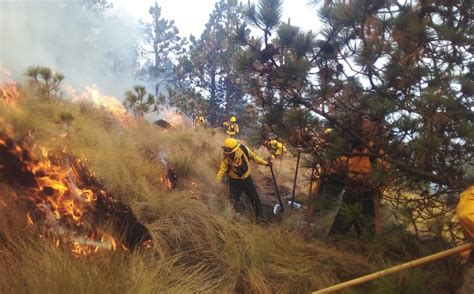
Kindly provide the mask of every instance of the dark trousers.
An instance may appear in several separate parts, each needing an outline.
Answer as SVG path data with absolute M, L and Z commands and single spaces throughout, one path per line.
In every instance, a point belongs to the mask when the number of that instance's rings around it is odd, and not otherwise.
M 367 233 L 370 235 L 374 233 L 374 218 L 375 220 L 374 203 L 375 191 L 371 190 L 366 191 L 347 191 L 343 197 L 341 207 L 330 230 L 330 234 L 340 233 L 344 234 L 348 232 L 353 225 L 358 237 L 363 233 Z M 361 207 L 361 210 L 359 214 L 356 208 L 354 209 L 358 203 Z M 345 208 L 353 211 L 352 212 L 344 211 Z
M 323 177 L 322 184 L 320 190 L 320 194 L 319 198 L 323 198 L 325 200 L 329 199 L 334 200 L 338 199 L 339 196 L 345 186 L 345 181 L 346 181 L 344 177 L 333 175 L 331 175 L 324 178 Z
M 255 186 L 252 178 L 250 176 L 242 180 L 229 178 L 229 182 L 231 199 L 231 205 L 237 210 L 239 209 L 240 201 L 240 196 L 244 190 L 253 207 L 255 212 L 256 217 L 260 216 L 262 211 L 260 199 Z

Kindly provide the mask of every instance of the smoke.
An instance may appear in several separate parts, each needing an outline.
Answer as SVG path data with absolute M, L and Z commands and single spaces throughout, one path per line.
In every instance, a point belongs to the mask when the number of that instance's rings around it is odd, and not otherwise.
M 47 66 L 66 75 L 65 82 L 69 83 L 78 88 L 83 88 L 88 85 L 97 85 L 103 92 L 115 95 L 120 99 L 126 90 L 131 88 L 135 84 L 134 79 L 135 63 L 136 59 L 135 46 L 138 36 L 137 23 L 116 16 L 113 8 L 106 9 L 103 13 L 85 8 L 83 0 L 46 1 L 42 0 L 0 0 L 0 64 L 11 71 L 13 76 L 17 80 L 21 80 L 27 68 L 32 65 Z
M 159 105 L 157 111 L 145 114 L 145 119 L 151 122 L 155 122 L 161 119 L 166 121 L 172 125 L 173 127 L 177 127 L 188 128 L 192 127 L 192 119 L 190 118 L 179 109 L 175 107 L 170 107 Z

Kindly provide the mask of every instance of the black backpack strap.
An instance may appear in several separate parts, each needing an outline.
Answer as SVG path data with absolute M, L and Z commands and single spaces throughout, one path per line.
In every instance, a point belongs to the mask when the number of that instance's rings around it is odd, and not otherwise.
M 250 159 L 249 157 L 249 153 L 247 148 L 242 144 L 240 146 L 241 149 L 244 153 L 248 159 Z
M 236 168 L 236 172 L 239 177 L 241 177 L 248 171 L 249 167 L 247 162 L 251 161 L 250 160 L 249 157 L 249 153 L 247 148 L 243 145 L 241 143 L 240 148 L 244 154 L 247 158 L 247 160 L 245 160 L 241 155 L 242 165 Z

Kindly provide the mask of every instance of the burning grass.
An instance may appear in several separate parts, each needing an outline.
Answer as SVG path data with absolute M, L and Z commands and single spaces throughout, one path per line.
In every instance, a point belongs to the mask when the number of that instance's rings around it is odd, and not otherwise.
M 228 206 L 227 187 L 214 183 L 214 176 L 221 159 L 220 145 L 225 137 L 203 130 L 186 129 L 163 131 L 157 127 L 140 121 L 135 125 L 124 126 L 109 113 L 86 106 L 64 102 L 38 101 L 24 94 L 15 106 L 0 106 L 0 131 L 16 142 L 21 142 L 28 146 L 42 146 L 54 154 L 66 154 L 70 158 L 83 158 L 83 165 L 94 172 L 94 179 L 103 190 L 131 209 L 153 238 L 153 248 L 126 253 L 120 252 L 110 253 L 106 251 L 88 257 L 78 258 L 67 248 L 39 239 L 22 212 L 24 207 L 15 208 L 19 204 L 12 200 L 18 191 L 6 178 L 0 179 L 0 196 L 5 205 L 0 202 L 0 272 L 0 288 L 7 292 L 86 292 L 139 293 L 172 292 L 228 292 L 282 293 L 307 292 L 368 271 L 371 267 L 365 260 L 352 254 L 345 254 L 316 241 L 306 242 L 299 235 L 275 225 L 260 226 L 251 222 L 248 218 L 235 215 Z M 162 183 L 163 167 L 156 159 L 164 155 L 176 169 L 179 179 L 176 189 L 170 190 Z M 65 111 L 74 118 L 68 127 L 59 118 Z M 41 151 L 31 153 L 33 158 L 41 158 Z M 257 179 L 262 176 L 255 172 Z
M 104 191 L 93 175 L 84 167 L 81 161 L 66 157 L 63 161 L 50 159 L 46 150 L 42 149 L 43 159 L 39 161 L 32 159 L 27 149 L 15 143 L 4 135 L 0 134 L 0 174 L 5 182 L 16 189 L 16 200 L 26 206 L 27 213 L 26 217 L 29 225 L 38 225 L 40 229 L 40 237 L 50 239 L 58 246 L 63 245 L 68 246 L 75 255 L 88 255 L 97 252 L 102 249 L 114 250 L 119 246 L 126 250 L 133 249 L 139 246 L 147 247 L 152 245 L 151 237 L 145 227 L 138 223 L 130 208 L 118 202 Z M 104 223 L 108 224 L 116 232 L 120 232 L 116 239 L 102 228 Z

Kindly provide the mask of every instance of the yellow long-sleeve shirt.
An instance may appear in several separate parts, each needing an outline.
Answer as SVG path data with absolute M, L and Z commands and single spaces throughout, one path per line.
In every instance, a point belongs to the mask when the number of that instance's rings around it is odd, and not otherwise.
M 466 236 L 469 240 L 474 241 L 474 185 L 472 185 L 461 193 L 459 202 L 457 206 L 457 214 L 459 221 L 463 228 Z
M 226 132 L 230 137 L 232 137 L 239 133 L 239 127 L 237 123 L 229 122 L 224 122 L 223 125 L 226 126 L 227 129 Z
M 205 120 L 203 116 L 197 116 L 194 122 L 196 127 L 200 127 L 204 126 Z
M 224 176 L 224 175 L 228 174 L 229 177 L 235 179 L 245 179 L 249 176 L 251 171 L 249 159 L 251 159 L 258 164 L 264 165 L 268 165 L 267 161 L 261 158 L 245 146 L 241 145 L 237 150 L 233 158 L 224 157 L 222 161 L 219 169 L 216 175 L 216 181 L 221 182 Z M 248 151 L 248 157 L 245 153 L 243 149 L 244 149 Z
M 271 151 L 274 156 L 279 156 L 283 154 L 283 153 L 287 151 L 287 148 L 280 142 L 276 140 L 271 140 L 269 143 L 269 145 L 272 151 Z

